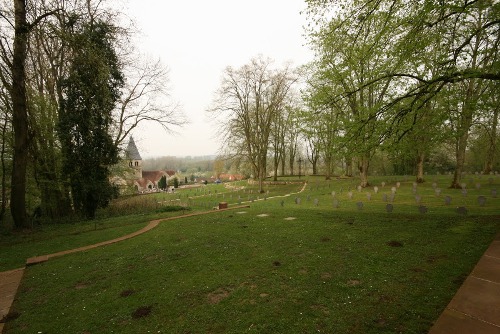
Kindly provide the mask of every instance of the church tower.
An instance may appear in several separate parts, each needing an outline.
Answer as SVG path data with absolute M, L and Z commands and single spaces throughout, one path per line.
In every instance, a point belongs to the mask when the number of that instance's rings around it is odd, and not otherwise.
M 128 161 L 128 165 L 129 167 L 134 169 L 135 171 L 135 177 L 138 178 L 142 178 L 142 159 L 136 146 L 132 136 L 131 136 L 127 147 L 125 151 L 126 159 Z

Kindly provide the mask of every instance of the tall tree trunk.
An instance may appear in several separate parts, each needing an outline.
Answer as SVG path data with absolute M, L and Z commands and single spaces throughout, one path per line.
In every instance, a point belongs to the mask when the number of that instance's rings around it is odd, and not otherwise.
M 360 179 L 360 186 L 364 188 L 368 186 L 369 186 L 368 179 L 369 158 L 369 156 L 365 154 L 361 156 L 358 162 L 358 166 Z
M 500 107 L 497 105 L 494 110 L 492 124 L 491 132 L 489 137 L 490 141 L 489 142 L 487 154 L 483 174 L 490 174 L 493 169 L 493 165 L 495 160 L 496 147 L 497 135 L 498 117 L 499 115 Z
M 12 69 L 12 82 L 11 97 L 13 105 L 13 117 L 12 121 L 14 133 L 14 143 L 13 162 L 11 182 L 11 211 L 16 228 L 24 228 L 29 227 L 26 211 L 26 174 L 28 159 L 28 125 L 26 93 L 25 78 L 25 64 L 27 53 L 27 42 L 29 29 L 26 18 L 26 4 L 25 0 L 14 0 L 15 16 L 15 24 L 14 47 Z
M 332 154 L 328 153 L 325 156 L 325 180 L 330 180 L 331 178 L 331 173 L 332 167 L 331 169 L 332 161 Z
M 422 152 L 418 152 L 417 156 L 416 173 L 416 182 L 419 183 L 423 183 L 424 181 L 424 162 L 425 154 L 422 150 Z
M 353 162 L 351 157 L 346 157 L 346 176 L 348 177 L 352 177 L 353 175 Z
M 6 177 L 7 170 L 5 158 L 6 148 L 6 141 L 7 143 L 6 133 L 8 121 L 7 115 L 6 114 L 4 122 L 2 125 L 2 142 L 0 154 L 0 159 L 1 163 L 2 173 L 1 188 L 2 186 L 1 194 L 1 198 L 0 221 L 2 221 L 4 217 L 6 211 L 7 203 L 7 197 L 6 190 L 7 186 Z

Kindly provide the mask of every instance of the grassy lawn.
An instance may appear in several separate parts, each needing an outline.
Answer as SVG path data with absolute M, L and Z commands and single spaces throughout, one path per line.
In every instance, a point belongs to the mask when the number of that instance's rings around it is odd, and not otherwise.
M 251 207 L 161 223 L 156 229 L 125 242 L 58 258 L 27 268 L 13 310 L 18 317 L 6 324 L 6 333 L 28 332 L 33 333 L 237 333 L 245 332 L 264 333 L 426 333 L 500 229 L 500 199 L 490 195 L 499 179 L 490 184 L 487 178 L 464 195 L 458 190 L 447 189 L 448 179 L 442 176 L 417 187 L 417 193 L 428 210 L 425 214 L 419 213 L 411 180 L 381 177 L 372 181 L 381 188 L 376 195 L 372 188 L 358 191 L 354 180 L 334 180 L 327 182 L 311 177 L 304 193 L 284 197 L 270 198 L 301 189 L 299 184 L 269 186 L 263 196 L 248 186 L 237 191 L 218 186 L 210 191 L 198 192 L 192 210 L 202 210 L 210 203 L 225 200 L 232 204 L 249 200 Z M 101 230 L 121 234 L 127 228 L 139 229 L 150 216 L 121 217 L 139 223 Z M 397 181 L 401 183 L 396 192 L 393 213 L 387 213 L 383 195 L 391 192 Z M 72 241 L 70 234 L 64 246 L 91 241 L 82 237 L 95 232 L 80 233 L 81 241 Z M 459 215 L 454 211 L 457 206 L 467 206 L 468 215 Z M 488 198 L 483 207 L 476 201 L 479 194 Z M 180 192 L 170 195 L 193 200 L 194 195 L 184 195 Z M 438 197 L 432 185 L 433 180 L 443 191 Z M 30 243 L 19 241 L 18 252 L 24 247 L 30 248 Z M 444 196 L 452 196 L 452 205 L 445 205 Z M 360 211 L 355 203 L 361 201 L 365 204 Z M 373 193 L 368 201 L 367 191 Z M 40 239 L 40 248 L 46 243 Z

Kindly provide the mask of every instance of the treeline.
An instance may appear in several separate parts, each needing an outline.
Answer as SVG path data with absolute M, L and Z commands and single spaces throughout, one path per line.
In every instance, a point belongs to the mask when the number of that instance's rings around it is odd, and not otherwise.
M 188 156 L 186 157 L 164 156 L 165 157 L 150 158 L 144 159 L 143 164 L 143 170 L 170 170 L 177 171 L 183 174 L 192 174 L 203 173 L 209 171 L 213 171 L 214 167 L 215 156 L 198 156 L 192 157 Z
M 34 213 L 47 219 L 57 219 L 75 214 L 89 218 L 93 217 L 98 207 L 106 206 L 115 191 L 109 180 L 111 167 L 118 162 L 122 144 L 140 123 L 150 121 L 156 122 L 167 128 L 184 123 L 183 117 L 168 98 L 167 86 L 168 70 L 159 60 L 152 60 L 133 49 L 134 26 L 128 17 L 114 8 L 112 1 L 93 0 L 15 1 L 0 0 L 0 128 L 2 143 L 0 148 L 1 180 L 1 205 L 0 218 L 5 221 L 8 205 L 16 228 L 30 227 L 30 216 Z
M 462 174 L 467 171 L 493 173 L 499 167 L 497 157 L 499 152 L 498 121 L 500 106 L 500 69 L 499 54 L 500 32 L 500 2 L 491 0 L 477 1 L 453 0 L 449 1 L 369 0 L 329 1 L 306 0 L 309 24 L 306 33 L 315 55 L 313 63 L 294 70 L 288 66 L 276 67 L 271 60 L 260 57 L 237 69 L 229 67 L 224 71 L 220 88 L 209 112 L 217 115 L 221 123 L 224 157 L 250 169 L 252 175 L 261 181 L 268 174 L 281 175 L 297 173 L 297 168 L 307 163 L 314 174 L 323 173 L 329 179 L 335 172 L 358 177 L 362 187 L 368 186 L 370 171 L 414 174 L 417 182 L 423 182 L 427 167 L 432 172 L 454 172 L 451 187 L 460 187 Z

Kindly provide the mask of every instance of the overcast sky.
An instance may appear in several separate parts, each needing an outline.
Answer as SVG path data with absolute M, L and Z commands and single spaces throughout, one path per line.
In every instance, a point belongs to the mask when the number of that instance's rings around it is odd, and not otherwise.
M 125 9 L 136 22 L 142 33 L 142 38 L 138 41 L 140 51 L 154 58 L 160 57 L 163 63 L 170 68 L 171 97 L 179 102 L 185 114 L 191 123 L 182 128 L 177 129 L 178 135 L 167 135 L 158 125 L 148 125 L 132 133 L 143 158 L 172 155 L 177 156 L 215 155 L 221 145 L 215 137 L 215 123 L 210 122 L 206 110 L 212 102 L 215 93 L 219 86 L 223 70 L 226 66 L 240 67 L 260 54 L 275 60 L 277 67 L 290 60 L 297 66 L 309 62 L 312 58 L 312 53 L 305 44 L 303 33 L 303 27 L 306 23 L 305 15 L 299 14 L 305 7 L 304 0 L 193 0 L 189 1 L 169 0 L 160 1 L 144 0 L 129 0 Z

